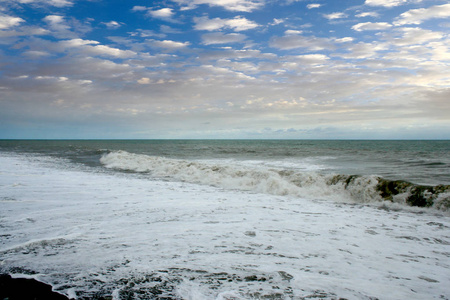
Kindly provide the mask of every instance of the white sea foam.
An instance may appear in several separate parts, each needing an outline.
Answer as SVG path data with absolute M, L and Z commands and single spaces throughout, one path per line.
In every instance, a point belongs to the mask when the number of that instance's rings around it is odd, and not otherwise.
M 116 151 L 106 154 L 101 158 L 101 162 L 108 168 L 138 172 L 147 172 L 156 177 L 167 177 L 186 182 L 197 183 L 230 189 L 244 190 L 275 195 L 286 195 L 315 197 L 332 199 L 336 201 L 377 202 L 382 200 L 376 188 L 378 176 L 364 176 L 356 178 L 348 183 L 344 180 L 335 180 L 335 175 L 325 175 L 315 172 L 303 172 L 293 167 L 288 169 L 272 168 L 264 164 L 231 162 L 209 161 L 191 161 L 129 153 L 125 151 Z M 313 169 L 308 165 L 308 170 Z
M 64 166 L 37 163 L 31 158 L 0 156 L 0 186 L 3 196 L 14 201 L 0 201 L 1 238 L 0 243 L 0 272 L 37 272 L 34 277 L 53 285 L 58 290 L 73 297 L 113 296 L 115 300 L 130 297 L 151 299 L 157 291 L 169 298 L 196 299 L 301 299 L 305 297 L 327 299 L 444 299 L 449 297 L 450 268 L 448 257 L 450 220 L 448 216 L 424 210 L 419 213 L 389 206 L 372 206 L 320 201 L 312 197 L 281 196 L 233 190 L 180 182 L 152 180 L 126 173 L 107 173 L 72 170 Z

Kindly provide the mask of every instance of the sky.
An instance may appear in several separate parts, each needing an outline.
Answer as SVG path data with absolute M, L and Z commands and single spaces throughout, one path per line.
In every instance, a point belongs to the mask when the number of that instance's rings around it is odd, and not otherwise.
M 159 0 L 0 0 L 0 138 L 65 139 L 204 139 L 450 139 L 450 3 L 439 0 Z

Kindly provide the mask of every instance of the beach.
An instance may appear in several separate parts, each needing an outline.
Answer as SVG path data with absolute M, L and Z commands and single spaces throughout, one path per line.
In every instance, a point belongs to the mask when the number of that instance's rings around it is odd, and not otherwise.
M 49 155 L 9 152 L 0 154 L 1 224 L 0 273 L 31 277 L 52 286 L 54 290 L 72 299 L 100 299 L 108 296 L 114 299 L 307 299 L 448 299 L 450 294 L 447 284 L 450 278 L 449 257 L 450 218 L 446 209 L 429 207 L 416 207 L 393 201 L 358 202 L 351 198 L 342 200 L 343 192 L 331 191 L 313 194 L 276 194 L 248 188 L 226 188 L 236 183 L 230 179 L 227 185 L 198 183 L 161 175 L 151 177 L 148 170 L 132 172 L 101 163 L 98 168 Z M 165 164 L 173 165 L 180 160 L 166 158 Z M 109 152 L 98 154 L 104 161 Z M 205 166 L 206 161 L 194 162 Z M 146 168 L 141 159 L 140 167 Z M 240 165 L 251 165 L 248 161 Z

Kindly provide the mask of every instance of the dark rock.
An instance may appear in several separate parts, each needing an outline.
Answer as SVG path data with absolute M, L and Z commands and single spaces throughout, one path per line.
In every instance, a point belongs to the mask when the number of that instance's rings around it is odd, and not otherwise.
M 5 274 L 0 274 L 0 299 L 17 300 L 66 300 L 70 299 L 61 294 L 52 291 L 52 287 L 51 286 L 35 280 L 33 279 L 17 278 L 13 278 L 9 275 Z
M 393 196 L 402 193 L 406 192 L 408 188 L 409 188 L 414 184 L 400 180 L 394 181 L 383 179 L 380 178 L 377 186 L 377 190 L 379 191 L 382 198 L 388 200 L 393 200 Z
M 423 207 L 430 207 L 434 205 L 434 201 L 437 199 L 440 194 L 450 191 L 450 186 L 448 185 L 427 186 L 423 185 L 417 185 L 409 182 L 403 181 L 393 181 L 379 178 L 378 182 L 377 189 L 380 193 L 380 196 L 385 200 L 393 201 L 393 196 L 405 193 L 406 197 L 405 201 L 408 205 L 412 206 Z

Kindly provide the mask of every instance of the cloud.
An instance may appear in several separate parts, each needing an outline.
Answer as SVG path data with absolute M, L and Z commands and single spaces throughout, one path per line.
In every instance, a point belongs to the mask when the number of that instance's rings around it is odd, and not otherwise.
M 354 41 L 354 38 L 352 37 L 343 37 L 345 38 L 340 38 L 334 39 L 335 42 L 340 43 L 346 43 Z
M 430 19 L 437 18 L 445 18 L 450 17 L 450 4 L 445 4 L 443 5 L 438 5 L 427 8 L 413 9 L 401 14 L 394 22 L 394 25 L 398 26 L 402 25 L 411 24 L 420 24 L 425 21 Z
M 355 16 L 359 18 L 368 17 L 379 17 L 379 14 L 376 12 L 364 12 L 362 13 L 358 14 Z
M 86 47 L 85 53 L 91 55 L 108 56 L 118 58 L 128 58 L 132 57 L 136 55 L 136 52 L 128 50 L 122 50 L 117 48 L 113 48 L 105 45 L 98 45 L 94 46 Z
M 105 22 L 101 23 L 103 24 L 109 29 L 116 29 L 121 27 L 121 23 L 120 25 L 119 23 L 115 21 L 111 21 L 109 22 Z
M 170 8 L 161 8 L 163 9 L 155 10 L 151 10 L 147 13 L 150 13 L 148 14 L 155 18 L 166 19 L 171 18 L 174 14 L 173 10 Z
M 325 38 L 320 38 L 312 36 L 292 35 L 286 35 L 282 37 L 273 37 L 270 41 L 270 46 L 276 48 L 284 50 L 289 50 L 293 49 L 302 48 L 308 49 L 314 51 L 318 51 L 326 49 L 332 49 L 334 48 L 332 44 L 329 39 Z
M 230 11 L 251 12 L 264 6 L 265 0 L 172 0 L 178 3 L 183 6 L 182 10 L 193 9 L 202 4 L 212 6 L 219 6 L 225 9 Z
M 0 29 L 8 29 L 11 27 L 17 26 L 18 25 L 23 22 L 26 22 L 22 18 L 9 16 L 5 15 L 0 15 Z
M 161 25 L 160 27 L 160 31 L 164 33 L 165 34 L 182 34 L 183 32 L 182 30 L 176 29 L 166 25 Z
M 154 9 L 152 7 L 138 6 L 133 6 L 132 11 L 138 12 L 142 11 L 143 12 L 147 12 L 146 15 L 152 18 L 159 19 L 167 22 L 176 23 L 180 23 L 180 21 L 176 20 L 173 18 L 175 14 L 175 13 L 172 8 L 168 8 Z
M 226 34 L 219 32 L 214 32 L 216 33 L 211 33 L 203 34 L 202 36 L 202 40 L 203 44 L 207 45 L 216 44 L 220 44 L 237 43 L 242 42 L 247 38 L 246 35 L 235 33 Z
M 391 43 L 395 45 L 401 46 L 410 45 L 420 45 L 426 43 L 443 39 L 446 36 L 441 32 L 437 32 L 420 28 L 414 28 L 409 27 L 405 28 L 398 28 L 394 31 L 388 34 L 383 36 L 385 38 Z
M 271 23 L 268 25 L 274 26 L 284 23 L 285 21 L 284 19 L 280 19 L 274 18 L 272 23 Z
M 213 31 L 223 29 L 231 29 L 237 31 L 243 31 L 253 29 L 259 27 L 260 25 L 241 16 L 237 16 L 233 19 L 224 19 L 218 18 L 210 19 L 207 17 L 198 17 L 194 18 L 194 22 L 196 23 L 194 28 L 197 30 L 202 30 Z
M 78 39 L 74 39 L 61 41 L 59 43 L 63 48 L 67 48 L 78 47 L 86 45 L 99 44 L 99 42 L 97 41 L 89 40 L 85 40 L 77 38 Z
M 347 16 L 347 15 L 341 12 L 336 12 L 334 13 L 328 14 L 324 14 L 323 16 L 328 19 L 331 20 L 343 18 L 346 18 Z
M 105 45 L 98 45 L 101 44 L 97 41 L 78 39 L 65 40 L 57 43 L 62 49 L 64 51 L 73 48 L 78 48 L 80 53 L 89 55 L 93 55 L 106 56 L 118 58 L 127 58 L 135 56 L 136 52 L 128 50 L 122 50 L 117 48 L 113 48 Z
M 357 31 L 376 30 L 384 30 L 389 28 L 393 26 L 392 25 L 388 23 L 384 22 L 373 23 L 371 22 L 367 22 L 365 23 L 359 23 L 353 26 L 352 27 L 353 30 Z
M 45 51 L 39 51 L 29 50 L 31 51 L 26 51 L 22 54 L 31 58 L 38 58 L 51 56 L 51 54 Z
M 161 20 L 173 23 L 181 23 L 177 20 L 173 19 L 175 13 L 174 13 L 172 8 L 161 8 L 163 9 L 153 10 L 149 10 L 147 14 L 152 17 L 157 19 L 161 19 Z
M 312 4 L 308 4 L 307 7 L 308 9 L 312 9 L 321 7 L 322 6 L 321 4 L 313 3 Z
M 151 82 L 151 79 L 146 77 L 144 77 L 140 78 L 137 82 L 140 84 L 145 84 L 143 85 L 148 84 L 152 83 Z
M 345 49 L 349 52 L 347 53 L 334 53 L 334 56 L 343 58 L 348 59 L 360 59 L 377 58 L 379 53 L 377 52 L 387 50 L 388 46 L 386 43 L 375 42 L 373 43 L 365 43 L 361 42 L 356 44 L 352 44 Z
M 49 35 L 50 31 L 47 30 L 39 27 L 31 26 L 21 26 L 15 30 L 9 29 L 11 30 L 0 30 L 0 45 L 11 45 L 17 42 L 18 38 L 21 37 L 29 38 L 33 36 L 45 35 Z
M 50 30 L 53 36 L 62 39 L 77 38 L 81 35 L 86 33 L 92 30 L 92 29 L 88 20 L 83 23 L 74 18 L 67 18 L 61 15 L 49 15 L 42 19 L 47 23 Z
M 285 33 L 285 35 L 298 35 L 303 33 L 303 31 L 299 30 L 286 30 Z
M 161 40 L 163 41 L 157 40 L 147 40 L 148 43 L 154 47 L 167 49 L 168 50 L 175 50 L 185 48 L 189 46 L 190 44 L 190 42 L 180 42 L 169 40 Z
M 48 15 L 43 19 L 48 25 L 51 30 L 54 34 L 56 36 L 60 38 L 67 38 L 76 37 L 76 35 L 71 31 L 71 27 L 67 24 L 63 16 L 57 15 Z
M 409 1 L 407 0 L 366 0 L 364 4 L 370 6 L 374 6 L 393 7 L 398 6 L 404 4 L 405 4 Z
M 322 64 L 326 62 L 326 61 L 330 59 L 328 56 L 321 54 L 310 54 L 306 55 L 301 55 L 296 57 L 302 61 L 302 62 L 310 64 Z
M 153 37 L 151 36 L 163 38 L 167 35 L 159 33 L 158 33 L 152 30 L 137 29 L 136 32 L 129 32 L 130 36 L 137 36 L 145 38 L 148 37 Z
M 134 6 L 132 9 L 132 11 L 145 11 L 149 9 L 150 8 L 148 8 L 144 6 Z
M 186 27 L 160 21 L 180 17 L 179 6 L 161 7 L 129 6 L 137 14 L 153 18 L 149 24 L 132 29 L 132 11 L 125 11 L 121 18 L 91 20 L 75 11 L 46 6 L 38 12 L 28 13 L 30 8 L 20 5 L 1 10 L 5 14 L 21 17 L 15 24 L 0 18 L 0 45 L 9 45 L 0 55 L 3 65 L 0 81 L 0 97 L 3 101 L 0 118 L 19 115 L 24 119 L 32 119 L 41 111 L 46 111 L 45 120 L 54 120 L 55 116 L 84 119 L 91 113 L 98 125 L 109 121 L 117 126 L 117 120 L 138 128 L 156 128 L 161 136 L 173 137 L 164 125 L 181 128 L 179 137 L 195 136 L 193 128 L 201 134 L 205 123 L 210 122 L 215 134 L 223 128 L 231 131 L 234 124 L 248 128 L 248 132 L 262 132 L 264 127 L 271 127 L 275 138 L 279 129 L 295 134 L 321 125 L 334 126 L 345 122 L 357 132 L 366 125 L 384 123 L 395 128 L 397 122 L 425 123 L 434 118 L 433 111 L 423 118 L 418 116 L 432 99 L 425 99 L 413 109 L 409 106 L 420 92 L 433 98 L 440 94 L 439 102 L 446 104 L 435 109 L 444 119 L 447 98 L 450 74 L 446 61 L 450 59 L 447 31 L 437 21 L 423 29 L 416 25 L 394 27 L 392 14 L 399 16 L 395 21 L 401 21 L 405 16 L 400 14 L 411 9 L 381 9 L 406 4 L 398 1 L 365 1 L 379 7 L 352 7 L 335 7 L 330 11 L 314 11 L 322 1 L 298 1 L 297 6 L 304 9 L 294 19 L 284 1 L 180 0 L 183 9 L 196 7 L 198 11 L 184 12 L 184 22 L 197 15 L 190 25 L 200 31 L 187 33 Z M 276 16 L 268 14 L 263 22 L 259 15 L 231 12 L 252 10 L 269 2 L 269 10 L 282 5 Z M 328 23 L 321 13 L 342 12 L 327 15 L 332 22 L 352 15 L 354 22 L 320 31 L 320 23 Z M 77 29 L 77 17 L 97 24 L 92 35 L 83 35 Z M 429 7 L 414 18 L 424 21 L 436 15 Z M 301 26 L 310 21 L 318 28 L 317 35 Z M 107 27 L 113 29 L 121 26 L 112 36 L 100 36 Z M 304 18 L 313 11 L 320 14 L 317 20 Z M 173 5 L 173 1 L 166 1 L 166 6 Z M 244 137 L 240 130 L 235 137 Z M 37 0 L 28 3 L 45 3 Z M 86 1 L 86 6 L 96 1 Z M 415 117 L 404 118 L 408 114 Z
M 64 7 L 73 6 L 73 2 L 72 1 L 62 0 L 15 0 L 19 3 L 24 4 L 29 4 L 48 5 L 58 7 Z

